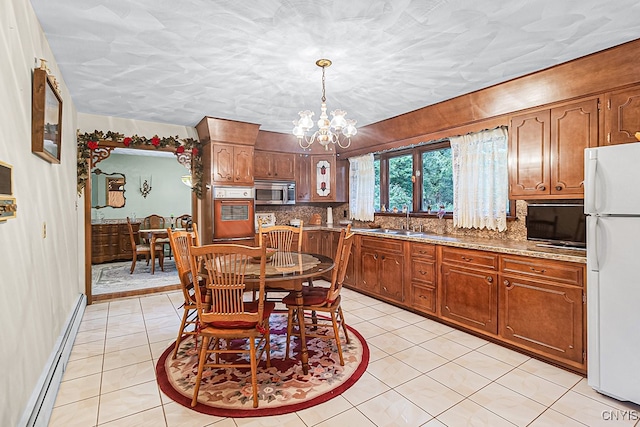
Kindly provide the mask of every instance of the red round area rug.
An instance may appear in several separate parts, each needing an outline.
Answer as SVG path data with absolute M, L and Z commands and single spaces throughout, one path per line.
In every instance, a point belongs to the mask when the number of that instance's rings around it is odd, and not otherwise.
M 327 401 L 351 387 L 365 372 L 369 359 L 369 350 L 365 340 L 356 330 L 348 326 L 350 343 L 346 345 L 341 331 L 344 366 L 340 365 L 334 340 L 325 340 L 318 338 L 307 338 L 310 370 L 308 374 L 304 376 L 299 358 L 300 346 L 299 339 L 293 337 L 289 358 L 284 358 L 286 339 L 286 314 L 276 313 L 270 317 L 271 335 L 271 367 L 267 369 L 264 355 L 258 367 L 259 408 L 253 408 L 250 370 L 237 368 L 204 370 L 197 405 L 190 408 L 197 369 L 197 353 L 192 336 L 182 341 L 176 359 L 171 359 L 175 342 L 161 355 L 156 367 L 157 380 L 162 391 L 169 397 L 178 403 L 199 412 L 212 415 L 235 418 L 277 415 L 298 411 Z M 239 339 L 229 345 L 249 345 Z M 318 332 L 324 333 L 321 327 Z

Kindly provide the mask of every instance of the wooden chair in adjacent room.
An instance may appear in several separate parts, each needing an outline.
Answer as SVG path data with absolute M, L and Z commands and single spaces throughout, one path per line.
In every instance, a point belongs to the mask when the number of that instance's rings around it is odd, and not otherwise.
M 192 230 L 192 216 L 189 214 L 184 214 L 175 218 L 174 223 L 175 228 L 180 229 L 184 229 L 188 231 Z
M 140 228 L 144 229 L 160 229 L 165 228 L 165 218 L 159 215 L 155 214 L 150 215 L 143 218 Z
M 193 277 L 206 271 L 206 286 L 211 295 L 211 308 L 207 309 L 200 293 L 195 292 L 198 318 L 200 325 L 199 333 L 202 337 L 202 344 L 199 348 L 199 357 L 197 374 L 191 406 L 196 406 L 201 380 L 205 368 L 223 369 L 237 367 L 250 368 L 254 408 L 258 407 L 258 397 L 257 376 L 258 362 L 266 353 L 266 366 L 270 368 L 269 317 L 276 304 L 264 300 L 265 286 L 266 249 L 262 247 L 253 247 L 229 244 L 214 244 L 197 247 L 189 246 L 190 265 Z M 246 269 L 255 258 L 260 260 L 259 272 L 260 276 L 258 300 L 253 302 L 244 302 L 243 295 L 246 288 L 244 281 Z M 219 356 L 232 353 L 248 354 L 249 359 L 248 363 L 225 361 Z M 250 349 L 230 347 L 232 340 L 247 339 Z
M 206 288 L 203 280 L 197 280 L 197 286 L 194 286 L 194 281 L 190 265 L 188 249 L 191 246 L 200 246 L 200 240 L 197 232 L 197 228 L 194 223 L 194 231 L 176 231 L 168 229 L 170 242 L 175 258 L 176 265 L 184 298 L 183 311 L 180 328 L 177 337 L 173 354 L 175 360 L 181 342 L 185 336 L 192 335 L 197 335 L 198 318 L 197 315 L 197 303 L 195 293 L 199 291 L 206 305 Z
M 142 220 L 141 227 L 143 229 L 161 229 L 166 228 L 165 223 L 165 218 L 157 214 L 153 214 L 146 217 Z M 162 249 L 164 252 L 164 247 L 168 246 L 170 249 L 169 240 L 170 239 L 163 237 L 155 239 L 156 244 L 162 244 Z M 171 250 L 169 250 L 169 257 L 171 260 Z
M 309 315 L 305 314 L 305 332 L 307 338 L 312 337 L 335 340 L 341 365 L 344 365 L 339 329 L 342 327 L 347 345 L 350 341 L 341 305 L 341 298 L 340 294 L 345 276 L 355 235 L 348 230 L 342 229 L 335 257 L 335 266 L 332 272 L 332 279 L 329 287 L 316 286 L 312 287 L 306 285 L 303 289 L 303 311 L 310 311 Z M 293 327 L 298 315 L 295 292 L 291 292 L 281 300 L 286 305 L 288 310 L 287 339 L 285 356 L 289 358 L 290 336 L 299 336 L 301 332 Z M 330 319 L 334 334 L 325 335 L 317 333 L 319 326 L 326 325 Z M 331 319 L 316 318 L 314 312 L 325 313 L 329 314 Z
M 145 255 L 148 264 L 151 254 L 151 248 L 149 244 L 143 243 L 136 243 L 132 225 L 128 216 L 127 221 L 130 238 L 130 242 L 133 254 L 131 269 L 130 270 L 130 274 L 133 274 L 137 260 L 140 255 Z M 155 253 L 156 257 L 158 258 L 160 267 L 164 272 L 164 260 L 163 245 L 156 242 Z M 155 262 L 155 259 L 150 261 Z

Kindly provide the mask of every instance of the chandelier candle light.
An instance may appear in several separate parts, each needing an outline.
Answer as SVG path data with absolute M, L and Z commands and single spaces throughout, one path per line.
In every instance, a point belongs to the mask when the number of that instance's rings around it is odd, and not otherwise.
M 327 111 L 325 91 L 325 68 L 330 66 L 333 63 L 328 59 L 319 59 L 315 64 L 322 68 L 322 100 L 320 117 L 317 123 L 318 129 L 309 138 L 306 133 L 313 128 L 314 124 L 312 118 L 314 113 L 309 110 L 299 112 L 300 119 L 293 121 L 294 127 L 292 132 L 298 139 L 301 148 L 308 149 L 315 140 L 326 149 L 325 150 L 329 151 L 328 144 L 331 143 L 336 144 L 342 148 L 346 148 L 350 146 L 352 136 L 356 135 L 357 131 L 355 125 L 357 121 L 345 118 L 346 112 L 342 110 L 335 110 L 329 114 L 333 117 L 330 121 L 327 115 Z

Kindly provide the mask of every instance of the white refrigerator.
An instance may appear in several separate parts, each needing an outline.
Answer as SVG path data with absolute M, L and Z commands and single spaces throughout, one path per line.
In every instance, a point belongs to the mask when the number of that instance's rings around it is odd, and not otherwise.
M 587 217 L 587 332 L 588 384 L 600 393 L 625 401 L 630 401 L 640 404 L 640 143 L 618 145 L 585 149 L 585 213 Z

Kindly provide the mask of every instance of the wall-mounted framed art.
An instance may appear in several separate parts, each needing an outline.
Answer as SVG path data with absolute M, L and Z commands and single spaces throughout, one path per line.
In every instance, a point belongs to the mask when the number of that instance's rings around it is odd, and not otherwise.
M 62 108 L 62 99 L 58 91 L 56 82 L 54 78 L 48 74 L 46 67 L 43 61 L 43 66 L 34 70 L 33 77 L 32 110 L 32 152 L 51 163 L 60 163 L 61 142 Z
M 12 176 L 13 169 L 11 165 L 0 161 L 0 222 L 6 221 L 8 219 L 15 218 L 17 209 L 16 201 L 13 195 L 13 174 Z

